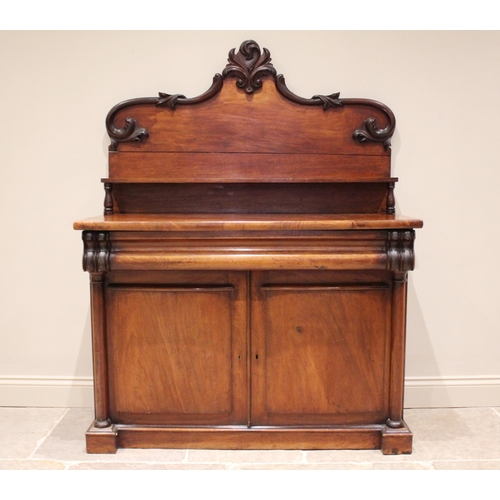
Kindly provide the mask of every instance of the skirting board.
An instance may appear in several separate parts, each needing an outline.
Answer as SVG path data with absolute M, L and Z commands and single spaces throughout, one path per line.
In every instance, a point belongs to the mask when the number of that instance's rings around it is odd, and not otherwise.
M 459 407 L 500 406 L 500 376 L 481 377 L 471 376 L 469 377 L 408 377 L 405 381 L 405 408 Z
M 91 407 L 94 405 L 93 393 L 93 381 L 92 377 L 18 377 L 4 376 L 0 378 L 0 406 L 20 407 Z
M 405 402 L 405 408 L 459 407 L 500 406 L 500 375 L 489 377 L 412 377 L 406 379 Z M 92 377 L 20 377 L 2 376 L 0 380 L 0 406 L 35 407 L 93 407 Z

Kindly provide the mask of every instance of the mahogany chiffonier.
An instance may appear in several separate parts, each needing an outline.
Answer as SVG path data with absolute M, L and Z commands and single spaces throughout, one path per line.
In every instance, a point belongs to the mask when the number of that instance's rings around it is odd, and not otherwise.
M 83 231 L 83 267 L 90 275 L 95 401 L 95 418 L 86 435 L 88 453 L 114 453 L 118 447 L 249 449 L 381 449 L 384 454 L 411 453 L 413 436 L 403 419 L 407 273 L 414 268 L 414 229 L 422 227 L 422 221 L 395 214 L 394 188 L 397 178 L 391 177 L 390 142 L 396 118 L 387 106 L 368 99 L 340 98 L 339 93 L 302 98 L 287 88 L 283 75 L 277 75 L 268 50 L 251 41 L 245 41 L 237 51 L 231 50 L 223 74 L 216 74 L 208 91 L 195 98 L 160 93 L 158 97 L 130 99 L 113 107 L 105 122 L 111 140 L 103 216 L 76 222 L 73 228 Z

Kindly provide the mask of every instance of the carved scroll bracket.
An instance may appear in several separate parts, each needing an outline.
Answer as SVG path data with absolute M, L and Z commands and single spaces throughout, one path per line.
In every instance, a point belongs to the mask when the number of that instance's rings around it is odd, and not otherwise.
M 413 230 L 399 230 L 395 231 L 389 231 L 387 245 L 388 267 L 389 270 L 397 272 L 406 272 L 414 269 L 415 261 L 414 249 L 415 231 Z
M 105 272 L 109 270 L 110 245 L 108 232 L 84 231 L 82 237 L 84 245 L 83 260 L 83 270 L 90 273 L 96 273 Z

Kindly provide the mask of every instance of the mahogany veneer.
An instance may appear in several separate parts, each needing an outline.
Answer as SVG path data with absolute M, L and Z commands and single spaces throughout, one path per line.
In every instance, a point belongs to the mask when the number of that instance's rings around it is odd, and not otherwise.
M 105 121 L 110 138 L 109 178 L 105 179 L 104 216 L 76 222 L 74 228 L 83 231 L 83 267 L 90 274 L 95 398 L 95 420 L 86 434 L 88 453 L 113 453 L 119 447 L 258 449 L 381 449 L 385 454 L 411 453 L 412 435 L 403 419 L 403 409 L 407 272 L 414 268 L 414 229 L 422 227 L 421 220 L 395 215 L 394 187 L 397 180 L 390 173 L 390 140 L 395 128 L 395 116 L 384 104 L 365 99 L 340 99 L 339 93 L 307 99 L 294 95 L 272 66 L 269 52 L 250 40 L 229 53 L 229 63 L 206 93 L 194 98 L 160 93 L 158 98 L 136 98 L 116 105 Z

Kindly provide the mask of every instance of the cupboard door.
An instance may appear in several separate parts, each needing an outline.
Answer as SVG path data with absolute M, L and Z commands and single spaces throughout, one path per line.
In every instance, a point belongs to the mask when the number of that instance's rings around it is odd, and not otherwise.
M 246 273 L 225 273 L 226 283 L 194 283 L 189 272 L 181 274 L 175 273 L 175 283 L 114 283 L 107 286 L 108 317 L 107 322 L 109 379 L 110 383 L 110 414 L 114 423 L 142 423 L 171 425 L 216 424 L 243 424 L 247 423 L 246 358 Z
M 323 425 L 383 423 L 388 416 L 389 357 L 391 284 L 379 276 L 367 276 L 365 283 L 347 273 L 302 272 L 295 275 L 263 272 L 253 274 L 252 297 L 252 425 Z

